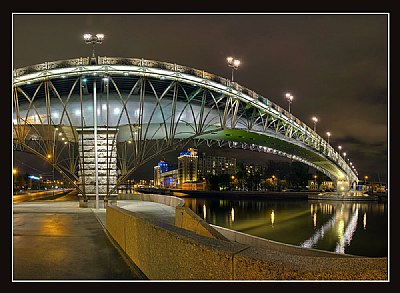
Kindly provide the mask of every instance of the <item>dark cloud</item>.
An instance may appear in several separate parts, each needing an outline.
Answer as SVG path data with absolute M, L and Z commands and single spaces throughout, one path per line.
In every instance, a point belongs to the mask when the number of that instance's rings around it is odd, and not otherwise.
M 335 146 L 340 144 L 346 147 L 360 174 L 380 173 L 380 179 L 387 180 L 388 102 L 388 14 L 369 14 L 183 14 L 149 14 L 53 15 L 13 14 L 13 64 L 16 68 L 38 63 L 90 55 L 91 49 L 81 40 L 84 32 L 103 32 L 106 37 L 104 43 L 95 50 L 99 55 L 153 59 L 180 64 L 200 69 L 225 77 L 231 76 L 225 58 L 230 54 L 242 60 L 242 65 L 235 73 L 235 79 L 242 85 L 266 97 L 287 109 L 287 104 L 283 97 L 285 91 L 291 91 L 295 98 L 292 104 L 292 113 L 312 127 L 311 116 L 319 117 L 317 132 L 324 137 L 327 130 L 332 132 L 331 143 Z

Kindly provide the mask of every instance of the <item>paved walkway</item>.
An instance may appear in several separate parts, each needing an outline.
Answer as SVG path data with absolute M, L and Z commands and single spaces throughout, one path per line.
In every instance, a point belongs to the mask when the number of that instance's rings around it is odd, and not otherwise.
M 13 281 L 40 280 L 90 280 L 148 280 L 143 274 L 119 248 L 108 235 L 105 230 L 106 213 L 104 209 L 80 208 L 77 200 L 57 200 L 55 201 L 36 201 L 13 204 Z M 174 208 L 158 203 L 133 200 L 119 200 L 116 205 L 142 214 L 147 217 L 156 217 L 161 221 L 174 222 L 175 214 Z

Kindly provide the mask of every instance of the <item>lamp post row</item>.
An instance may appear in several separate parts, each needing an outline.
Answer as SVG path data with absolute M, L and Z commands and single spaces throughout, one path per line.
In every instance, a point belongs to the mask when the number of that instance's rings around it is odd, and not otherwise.
M 241 61 L 230 56 L 226 58 L 229 67 L 232 68 L 231 73 L 231 80 L 233 83 L 234 79 L 234 70 L 237 70 L 241 63 Z M 291 105 L 293 101 L 294 97 L 291 93 L 285 93 L 285 97 L 288 102 L 288 112 L 291 113 Z M 314 132 L 316 132 L 316 128 L 317 122 L 320 120 L 315 116 L 312 117 L 313 124 L 313 128 Z M 326 131 L 328 146 L 330 142 L 331 133 L 329 130 L 327 133 Z M 357 173 L 355 168 L 352 164 L 348 158 L 349 163 L 356 173 Z M 340 145 L 339 147 L 339 154 L 342 147 Z M 346 153 L 343 153 L 343 156 L 346 157 Z

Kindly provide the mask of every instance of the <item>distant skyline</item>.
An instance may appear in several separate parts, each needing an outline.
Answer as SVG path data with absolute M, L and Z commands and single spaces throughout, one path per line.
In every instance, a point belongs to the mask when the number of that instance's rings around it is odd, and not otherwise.
M 263 154 L 262 156 L 258 156 L 258 151 L 256 154 L 252 151 L 240 149 L 229 149 L 228 153 L 225 148 L 216 147 L 210 148 L 203 146 L 199 148 L 198 147 L 199 153 L 205 153 L 209 156 L 217 156 L 229 158 L 236 158 L 238 162 L 243 162 L 256 165 L 265 165 L 269 160 L 290 162 L 290 159 L 273 155 L 271 154 Z M 25 176 L 25 173 L 38 176 L 42 175 L 46 178 L 52 178 L 52 169 L 51 165 L 32 154 L 18 152 L 14 152 L 14 166 L 17 166 L 18 172 Z M 151 160 L 131 176 L 136 180 L 144 179 L 148 180 L 153 179 L 153 167 L 157 165 L 160 160 L 164 160 L 173 165 L 177 166 L 179 153 L 183 151 L 187 151 L 187 146 L 186 148 L 175 150 Z M 55 174 L 57 178 L 61 178 L 61 175 Z
M 388 138 L 389 123 L 388 118 L 389 93 L 388 80 L 389 51 L 388 46 L 388 13 L 299 14 L 257 13 L 221 14 L 217 13 L 193 14 L 45 14 L 17 14 L 13 15 L 13 67 L 17 68 L 44 62 L 87 56 L 91 55 L 91 47 L 85 44 L 82 38 L 84 33 L 105 33 L 104 43 L 96 47 L 96 53 L 101 56 L 130 57 L 150 59 L 175 63 L 207 71 L 229 79 L 231 71 L 226 62 L 226 56 L 233 56 L 241 60 L 241 66 L 234 73 L 238 83 L 266 97 L 287 110 L 288 104 L 284 97 L 285 92 L 290 92 L 294 96 L 290 112 L 312 128 L 312 116 L 318 117 L 317 132 L 325 139 L 327 131 L 331 132 L 330 142 L 335 149 L 340 145 L 357 168 L 360 181 L 367 175 L 371 180 L 387 182 L 389 153 Z M 264 154 L 248 151 L 239 155 L 260 161 L 265 159 Z M 16 165 L 22 167 L 19 161 L 15 160 Z

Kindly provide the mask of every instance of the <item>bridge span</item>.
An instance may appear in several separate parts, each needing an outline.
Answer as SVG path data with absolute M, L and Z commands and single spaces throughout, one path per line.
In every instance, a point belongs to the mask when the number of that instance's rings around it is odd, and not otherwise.
M 13 137 L 15 145 L 36 155 L 47 161 L 61 174 L 75 186 L 84 198 L 98 194 L 111 198 L 116 195 L 117 187 L 146 162 L 164 153 L 188 145 L 197 146 L 201 144 L 213 145 L 217 144 L 222 147 L 239 148 L 274 154 L 305 163 L 322 172 L 332 179 L 338 192 L 353 189 L 358 180 L 357 173 L 332 146 L 302 121 L 265 97 L 232 81 L 204 71 L 175 64 L 144 59 L 104 57 L 98 56 L 96 62 L 91 62 L 89 58 L 80 58 L 44 63 L 14 70 L 13 83 Z

